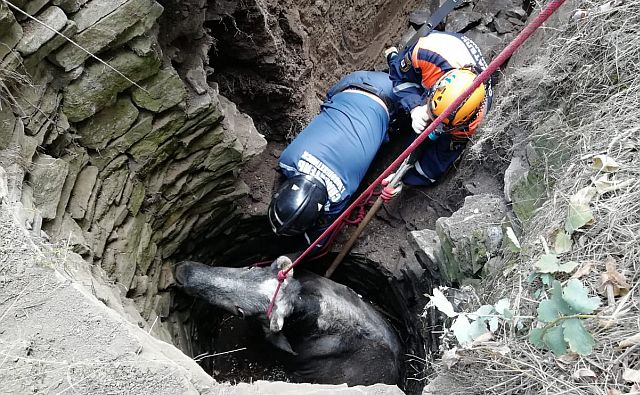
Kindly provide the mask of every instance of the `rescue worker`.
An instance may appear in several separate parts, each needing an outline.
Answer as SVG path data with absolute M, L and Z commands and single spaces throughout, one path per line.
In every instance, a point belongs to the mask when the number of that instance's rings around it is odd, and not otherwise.
M 399 106 L 411 115 L 412 127 L 416 134 L 421 134 L 433 120 L 445 110 L 462 93 L 469 87 L 476 76 L 488 66 L 477 45 L 470 39 L 462 34 L 434 31 L 400 53 L 393 47 L 385 53 L 389 62 L 389 73 L 394 86 L 393 91 L 399 99 Z M 414 167 L 403 177 L 403 183 L 411 185 L 430 185 L 439 179 L 454 163 L 462 153 L 467 143 L 490 108 L 493 94 L 491 83 L 489 82 L 478 87 L 441 125 L 436 133 L 432 133 L 420 148 L 423 152 Z
M 346 76 L 330 88 L 318 114 L 283 151 L 279 159 L 279 170 L 286 178 L 274 195 L 268 209 L 268 217 L 273 231 L 278 235 L 293 236 L 303 234 L 308 244 L 315 240 L 348 205 L 380 147 L 388 138 L 387 130 L 391 119 L 394 115 L 398 99 L 393 93 L 393 86 L 387 73 L 379 72 L 357 71 Z

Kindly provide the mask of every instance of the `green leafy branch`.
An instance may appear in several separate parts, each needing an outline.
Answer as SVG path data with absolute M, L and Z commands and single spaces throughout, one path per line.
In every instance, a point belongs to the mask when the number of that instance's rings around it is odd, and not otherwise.
M 591 353 L 595 344 L 593 337 L 585 328 L 583 324 L 583 319 L 594 318 L 598 316 L 592 314 L 601 304 L 600 297 L 589 297 L 587 290 L 578 279 L 570 279 L 564 287 L 555 279 L 550 290 L 551 298 L 540 302 L 537 309 L 539 321 L 546 324 L 539 328 L 533 328 L 530 332 L 528 338 L 536 347 L 549 349 L 557 355 L 566 354 L 568 349 L 582 355 L 587 355 Z
M 493 305 L 483 305 L 474 312 L 469 313 L 465 312 L 455 312 L 453 306 L 440 290 L 436 288 L 433 291 L 433 296 L 429 295 L 430 301 L 427 307 L 435 307 L 450 318 L 454 318 L 451 329 L 458 342 L 463 346 L 469 345 L 474 341 L 484 336 L 497 331 L 501 323 L 510 322 L 517 318 L 524 318 L 522 317 L 516 317 L 509 309 L 510 301 L 505 298 L 500 300 Z

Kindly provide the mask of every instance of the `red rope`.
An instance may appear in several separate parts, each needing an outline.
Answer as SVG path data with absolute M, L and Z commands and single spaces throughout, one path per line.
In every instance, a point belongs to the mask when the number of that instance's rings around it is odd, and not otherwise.
M 304 259 L 313 248 L 317 242 L 325 237 L 348 217 L 353 209 L 366 197 L 370 197 L 374 189 L 380 182 L 394 171 L 440 124 L 446 118 L 478 87 L 492 75 L 540 26 L 563 4 L 566 0 L 552 0 L 543 8 L 538 16 L 527 25 L 511 43 L 490 63 L 486 69 L 475 78 L 471 86 L 464 92 L 431 123 L 424 132 L 419 135 L 370 185 L 317 239 L 290 265 L 278 273 L 279 284 L 275 292 L 267 311 L 268 318 L 271 314 L 280 286 L 291 270 Z

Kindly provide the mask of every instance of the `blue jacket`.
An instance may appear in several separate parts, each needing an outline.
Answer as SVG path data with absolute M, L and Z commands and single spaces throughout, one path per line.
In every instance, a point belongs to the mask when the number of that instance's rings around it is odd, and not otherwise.
M 487 64 L 478 46 L 470 39 L 462 34 L 447 32 L 433 31 L 429 35 L 422 37 L 412 46 L 404 50 L 390 62 L 390 77 L 393 82 L 395 94 L 399 97 L 401 107 L 409 112 L 417 106 L 424 104 L 425 99 L 433 85 L 443 74 L 452 69 L 471 65 L 481 70 L 487 69 Z M 491 106 L 493 93 L 490 81 L 486 85 L 487 92 L 486 113 Z
M 434 31 L 424 37 L 421 37 L 414 45 L 404 50 L 390 62 L 390 78 L 393 82 L 394 92 L 399 99 L 399 106 L 408 112 L 417 106 L 423 105 L 431 89 L 441 76 L 450 70 L 470 66 L 483 71 L 488 66 L 478 46 L 470 39 L 462 34 Z M 493 97 L 492 83 L 488 80 L 485 84 L 486 92 L 486 99 L 477 117 L 467 127 L 456 130 L 448 130 L 435 141 L 427 140 L 421 144 L 422 153 L 414 168 L 405 175 L 402 182 L 412 185 L 430 185 L 438 180 L 451 167 L 463 152 L 466 140 L 473 134 L 491 106 Z M 411 135 L 414 140 L 418 135 Z
M 398 99 L 394 96 L 392 83 L 387 73 L 358 71 L 346 76 L 328 90 L 326 101 L 322 104 L 320 112 L 307 127 L 303 130 L 281 154 L 279 164 L 284 175 L 290 177 L 301 173 L 313 175 L 323 180 L 329 195 L 329 201 L 325 209 L 327 215 L 337 215 L 345 209 L 350 199 L 357 189 L 382 143 L 388 140 L 387 131 L 391 117 L 395 112 L 395 105 L 388 109 L 372 98 L 358 93 L 342 92 L 345 88 L 356 87 L 376 93 L 388 103 L 397 103 Z

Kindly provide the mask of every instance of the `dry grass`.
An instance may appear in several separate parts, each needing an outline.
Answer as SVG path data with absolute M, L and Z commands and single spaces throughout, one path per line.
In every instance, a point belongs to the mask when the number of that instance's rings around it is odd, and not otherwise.
M 592 294 L 597 294 L 600 274 L 605 271 L 605 259 L 609 256 L 615 257 L 618 271 L 624 275 L 632 288 L 626 298 L 618 297 L 613 305 L 608 305 L 606 296 L 602 296 L 601 316 L 615 316 L 610 320 L 586 319 L 585 324 L 597 341 L 593 354 L 564 361 L 554 357 L 551 352 L 534 348 L 526 339 L 528 328 L 520 332 L 508 327 L 498 340 L 511 351 L 503 357 L 492 348 L 479 348 L 463 351 L 464 359 L 450 369 L 438 366 L 439 373 L 475 383 L 466 389 L 471 393 L 521 394 L 532 393 L 608 394 L 615 390 L 628 394 L 632 384 L 621 377 L 625 367 L 640 369 L 640 344 L 627 348 L 619 347 L 619 342 L 640 332 L 640 199 L 640 66 L 640 2 L 627 1 L 607 10 L 600 9 L 604 2 L 589 2 L 584 6 L 592 10 L 586 18 L 567 27 L 545 43 L 548 55 L 536 57 L 532 63 L 511 71 L 500 90 L 500 95 L 484 138 L 506 142 L 506 136 L 528 136 L 515 145 L 532 142 L 539 157 L 537 163 L 549 188 L 547 199 L 529 223 L 523 224 L 523 252 L 514 258 L 519 266 L 505 278 L 500 272 L 485 281 L 484 302 L 493 303 L 503 297 L 509 297 L 519 315 L 534 315 L 538 302 L 532 296 L 539 283 L 529 284 L 526 280 L 534 262 L 544 251 L 542 237 L 552 246 L 554 231 L 563 228 L 567 213 L 569 197 L 584 187 L 594 185 L 592 180 L 603 175 L 589 166 L 594 155 L 605 154 L 615 159 L 622 167 L 613 177 L 618 182 L 631 180 L 628 187 L 596 197 L 591 204 L 596 223 L 576 231 L 572 251 L 562 256 L 563 261 L 594 262 L 590 273 L 581 278 Z M 589 369 L 597 375 L 592 378 L 572 378 L 577 369 Z

